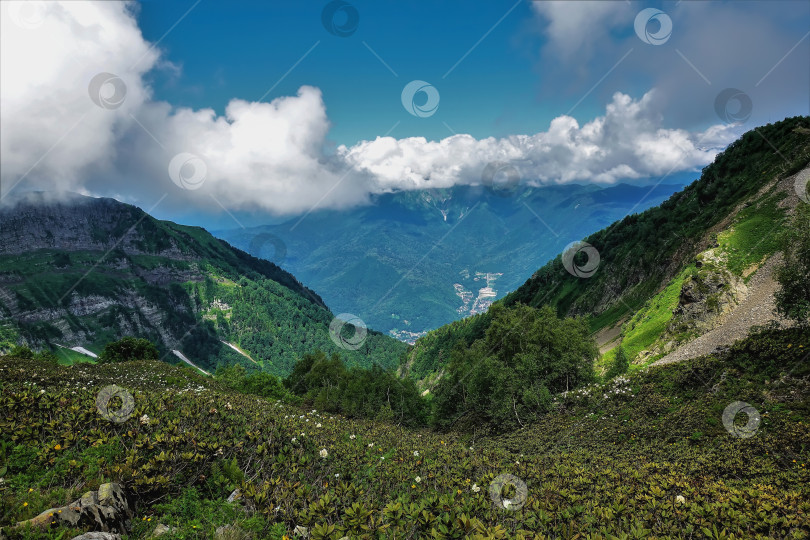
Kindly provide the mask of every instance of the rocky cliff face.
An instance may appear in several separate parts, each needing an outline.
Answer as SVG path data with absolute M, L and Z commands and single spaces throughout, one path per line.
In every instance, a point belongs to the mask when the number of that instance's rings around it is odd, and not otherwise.
M 165 325 L 172 311 L 191 316 L 188 304 L 171 298 L 163 306 L 157 303 L 147 288 L 203 280 L 205 275 L 195 261 L 198 257 L 160 227 L 158 222 L 138 208 L 110 199 L 97 199 L 71 194 L 30 193 L 0 207 L 2 230 L 0 239 L 0 309 L 5 329 L 14 324 L 21 330 L 18 336 L 5 336 L 9 341 L 40 348 L 50 341 L 71 346 L 88 344 L 101 335 L 133 335 L 150 336 L 167 347 L 175 346 L 179 338 Z M 139 264 L 131 258 L 145 255 L 152 257 L 149 266 Z M 97 281 L 106 286 L 100 287 L 88 286 Z
M 259 279 L 268 278 L 317 303 L 321 299 L 305 289 L 295 278 L 269 262 L 254 259 L 214 238 L 201 229 L 159 221 L 137 208 L 111 199 L 98 199 L 72 194 L 28 193 L 12 201 L 4 200 L 0 209 L 0 351 L 18 344 L 40 349 L 49 345 L 86 346 L 128 335 L 146 337 L 168 349 L 175 349 L 206 307 L 187 285 L 227 275 L 233 280 L 246 274 Z
M 158 239 L 155 243 L 148 242 L 144 237 L 153 224 L 146 213 L 135 207 L 110 199 L 85 197 L 69 193 L 59 194 L 36 192 L 27 194 L 0 207 L 0 220 L 2 224 L 2 234 L 0 238 L 0 254 L 17 254 L 40 249 L 51 249 L 69 251 L 106 251 L 117 249 L 129 254 L 153 254 L 176 259 L 188 259 L 171 238 Z
M 701 253 L 696 260 L 697 271 L 682 284 L 678 305 L 673 312 L 673 318 L 668 329 L 670 334 L 687 333 L 702 334 L 717 326 L 722 316 L 730 312 L 747 293 L 747 287 L 742 279 L 734 275 L 725 268 L 722 256 L 713 248 Z

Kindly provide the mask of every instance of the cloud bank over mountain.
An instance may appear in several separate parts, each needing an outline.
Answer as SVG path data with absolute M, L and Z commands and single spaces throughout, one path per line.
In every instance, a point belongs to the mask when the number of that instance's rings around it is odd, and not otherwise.
M 740 128 L 719 123 L 701 131 L 667 128 L 656 104 L 657 89 L 636 97 L 617 92 L 606 106 L 603 114 L 583 124 L 567 114 L 555 118 L 544 132 L 481 140 L 460 133 L 435 142 L 417 137 L 398 139 L 387 136 L 326 152 L 330 122 L 320 89 L 302 85 L 296 94 L 258 103 L 233 98 L 221 116 L 212 109 L 189 109 L 155 99 L 149 84 L 150 71 L 177 68 L 163 57 L 158 45 L 145 41 L 136 21 L 136 3 L 66 1 L 61 3 L 2 3 L 2 86 L 0 136 L 2 195 L 22 189 L 57 189 L 112 196 L 146 205 L 166 194 L 185 205 L 294 214 L 325 207 L 338 208 L 364 203 L 372 193 L 481 183 L 484 169 L 491 162 L 509 163 L 528 183 L 601 182 L 656 177 L 702 167 L 739 134 Z M 552 34 L 566 35 L 563 23 L 552 25 Z M 564 51 L 574 46 L 562 41 Z

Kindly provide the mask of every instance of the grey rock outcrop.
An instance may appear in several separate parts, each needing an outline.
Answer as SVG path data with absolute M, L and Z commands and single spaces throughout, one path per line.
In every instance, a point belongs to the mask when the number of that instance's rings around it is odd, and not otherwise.
M 124 533 L 129 530 L 134 513 L 124 492 L 120 485 L 113 483 L 101 484 L 98 491 L 89 491 L 80 498 L 65 506 L 50 509 L 29 520 L 17 524 L 15 528 L 22 528 L 27 527 L 43 529 L 53 525 L 65 525 L 71 527 L 85 528 L 104 533 Z

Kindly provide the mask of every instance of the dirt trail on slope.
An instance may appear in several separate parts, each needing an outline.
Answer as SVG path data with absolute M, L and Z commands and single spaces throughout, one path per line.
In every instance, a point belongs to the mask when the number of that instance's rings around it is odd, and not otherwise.
M 747 336 L 751 327 L 757 325 L 763 325 L 772 320 L 780 320 L 774 312 L 774 294 L 779 287 L 773 276 L 775 269 L 781 264 L 782 258 L 781 254 L 777 254 L 769 259 L 754 275 L 748 283 L 748 294 L 737 306 L 722 319 L 720 325 L 692 341 L 685 344 L 673 352 L 653 363 L 652 365 L 659 365 L 671 363 L 693 358 L 711 353 L 719 347 L 732 345 L 736 341 Z
M 622 326 L 630 317 L 624 317 L 614 325 L 603 329 L 599 331 L 592 336 L 596 342 L 599 349 L 600 355 L 605 353 L 619 344 L 622 332 Z

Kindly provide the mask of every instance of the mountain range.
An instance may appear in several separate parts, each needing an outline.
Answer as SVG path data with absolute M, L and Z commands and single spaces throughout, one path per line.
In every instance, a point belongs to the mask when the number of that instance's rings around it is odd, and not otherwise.
M 3 232 L 0 242 L 0 338 L 6 349 L 12 344 L 25 344 L 33 348 L 54 347 L 68 356 L 75 346 L 98 355 L 105 343 L 129 334 L 153 340 L 169 360 L 184 358 L 209 371 L 223 364 L 238 363 L 285 375 L 302 355 L 314 349 L 341 353 L 348 364 L 371 366 L 371 359 L 385 367 L 395 366 L 406 345 L 373 331 L 368 331 L 361 348 L 349 347 L 329 328 L 335 318 L 318 295 L 280 267 L 234 248 L 201 229 L 157 220 L 138 208 L 112 199 L 86 197 L 75 194 L 38 192 L 5 201 L 0 211 Z M 337 331 L 352 335 L 352 323 L 339 326 Z
M 339 311 L 352 313 L 377 330 L 411 343 L 428 331 L 458 319 L 486 311 L 494 300 L 517 288 L 540 267 L 569 244 L 629 214 L 657 205 L 684 187 L 671 179 L 667 181 L 649 186 L 621 184 L 606 187 L 593 185 L 507 186 L 471 186 L 392 193 L 374 198 L 369 205 L 341 211 L 332 210 L 316 211 L 283 223 L 248 228 L 215 231 L 214 235 L 256 256 L 272 260 L 323 296 L 327 304 Z
M 99 353 L 105 343 L 129 334 L 157 342 L 166 359 L 190 362 L 208 371 L 233 363 L 286 376 L 304 355 L 317 350 L 339 354 L 349 366 L 395 368 L 423 382 L 440 378 L 454 348 L 468 346 L 487 333 L 491 320 L 489 305 L 551 305 L 560 316 L 584 316 L 602 351 L 601 367 L 609 365 L 621 347 L 633 362 L 651 363 L 712 328 L 718 318 L 744 299 L 749 281 L 772 270 L 771 256 L 778 251 L 778 233 L 798 199 L 786 182 L 810 160 L 806 117 L 796 117 L 750 131 L 724 151 L 687 187 L 667 183 L 653 188 L 621 185 L 606 188 L 574 185 L 502 190 L 472 187 L 390 194 L 371 205 L 344 212 L 319 212 L 279 225 L 217 233 L 254 254 L 241 250 L 199 228 L 157 220 L 136 207 L 115 201 L 71 194 L 31 193 L 6 201 L 0 209 L 3 231 L 0 243 L 0 342 L 7 351 L 14 345 L 55 348 L 64 355 Z M 370 328 L 356 348 L 350 338 L 365 333 Z M 615 217 L 621 218 L 602 230 L 592 231 Z M 281 267 L 298 268 L 295 276 Z M 595 262 L 593 272 L 581 272 Z
M 34 536 L 81 539 L 111 529 L 132 538 L 176 537 L 255 538 L 433 537 L 438 538 L 626 537 L 795 538 L 807 536 L 810 358 L 810 233 L 810 118 L 798 117 L 753 129 L 731 145 L 691 183 L 658 206 L 629 215 L 569 246 L 488 309 L 429 331 L 412 346 L 373 330 L 358 341 L 358 322 L 345 314 L 335 317 L 319 296 L 277 265 L 233 247 L 200 228 L 159 221 L 129 204 L 71 194 L 29 193 L 0 207 L 0 411 L 0 498 L 4 502 L 0 534 L 12 538 Z M 134 355 L 96 363 L 86 358 L 125 334 L 151 339 L 169 363 Z M 253 251 L 286 249 L 276 236 L 257 236 Z M 448 211 L 447 221 L 461 226 L 466 219 Z M 205 377 L 182 362 L 217 372 Z

